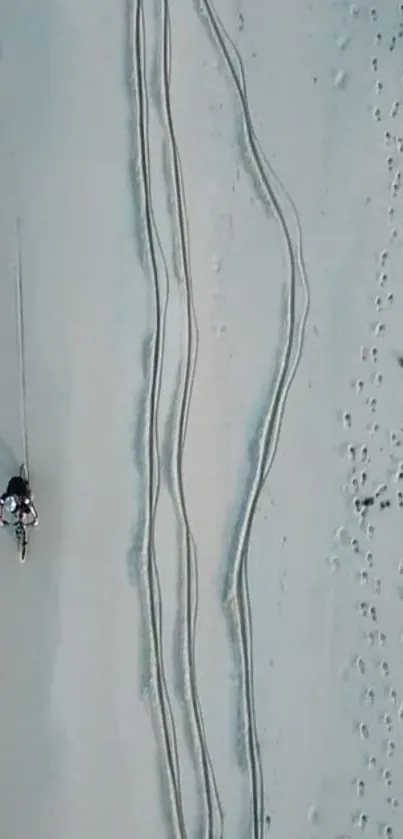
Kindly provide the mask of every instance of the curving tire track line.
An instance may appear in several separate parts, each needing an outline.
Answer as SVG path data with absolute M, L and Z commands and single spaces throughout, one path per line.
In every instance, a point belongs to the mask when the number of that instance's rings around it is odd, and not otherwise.
M 303 253 L 302 240 L 302 230 L 299 215 L 295 203 L 277 174 L 273 169 L 261 147 L 253 127 L 249 109 L 244 65 L 238 49 L 228 33 L 225 33 L 228 41 L 232 47 L 238 66 L 238 77 L 241 84 L 247 113 L 251 130 L 253 134 L 256 148 L 261 161 L 264 165 L 272 180 L 276 182 L 278 189 L 288 203 L 295 223 L 296 259 L 298 266 L 298 273 L 301 280 L 304 296 L 304 306 L 298 327 L 295 353 L 293 362 L 290 366 L 287 381 L 284 386 L 278 408 L 276 426 L 271 441 L 270 453 L 265 464 L 264 482 L 268 477 L 277 449 L 285 405 L 289 389 L 294 378 L 301 359 L 306 324 L 310 306 L 310 293 Z
M 183 479 L 183 456 L 196 363 L 198 344 L 198 332 L 193 299 L 190 251 L 186 203 L 182 167 L 176 139 L 171 108 L 170 87 L 171 59 L 171 26 L 168 0 L 162 0 L 161 66 L 162 70 L 161 87 L 162 109 L 170 155 L 171 177 L 181 276 L 183 283 L 186 334 L 184 355 L 183 372 L 181 376 L 178 417 L 173 449 L 175 504 L 182 537 L 184 607 L 184 640 L 183 659 L 185 688 L 184 695 L 189 698 L 187 708 L 194 737 L 193 745 L 198 757 L 198 769 L 203 791 L 203 835 L 208 839 L 223 835 L 223 813 L 212 763 L 208 748 L 202 711 L 197 685 L 196 670 L 195 641 L 198 606 L 198 578 L 197 553 L 188 517 Z
M 232 79 L 240 102 L 243 119 L 243 129 L 251 160 L 267 203 L 271 208 L 284 236 L 289 266 L 287 309 L 287 329 L 280 367 L 275 384 L 272 399 L 264 418 L 256 469 L 248 496 L 233 563 L 230 601 L 235 611 L 241 664 L 241 679 L 245 729 L 246 748 L 251 800 L 252 832 L 254 839 L 262 839 L 264 828 L 264 783 L 255 711 L 253 655 L 253 631 L 248 579 L 248 560 L 251 531 L 261 491 L 271 469 L 277 447 L 286 399 L 301 357 L 305 326 L 309 308 L 309 292 L 302 255 L 301 230 L 295 206 L 277 178 L 277 184 L 290 204 L 297 227 L 297 261 L 294 255 L 294 247 L 286 220 L 275 192 L 265 171 L 265 164 L 272 177 L 274 173 L 261 152 L 252 123 L 247 97 L 244 68 L 239 52 L 230 38 L 209 0 L 198 0 L 198 12 L 205 14 L 216 44 Z M 292 362 L 296 323 L 296 283 L 297 267 L 302 282 L 305 298 L 304 308 L 298 330 L 296 351 Z M 236 60 L 231 58 L 227 43 L 231 46 Z
M 148 129 L 148 109 L 146 89 L 144 12 L 142 0 L 137 0 L 130 22 L 133 78 L 133 103 L 137 119 L 138 177 L 141 189 L 141 199 L 145 230 L 145 241 L 149 266 L 153 283 L 155 324 L 152 341 L 149 387 L 147 401 L 146 446 L 146 514 L 144 544 L 145 562 L 145 580 L 149 621 L 150 643 L 154 668 L 155 694 L 168 780 L 172 819 L 175 836 L 185 839 L 187 835 L 184 821 L 177 741 L 173 716 L 167 687 L 163 657 L 162 632 L 162 606 L 157 564 L 155 557 L 155 518 L 160 486 L 159 448 L 157 423 L 164 343 L 165 318 L 168 295 L 168 284 L 165 305 L 162 307 L 157 255 L 157 248 L 163 257 L 161 245 L 157 234 L 152 205 L 150 175 Z M 164 259 L 166 282 L 168 276 Z

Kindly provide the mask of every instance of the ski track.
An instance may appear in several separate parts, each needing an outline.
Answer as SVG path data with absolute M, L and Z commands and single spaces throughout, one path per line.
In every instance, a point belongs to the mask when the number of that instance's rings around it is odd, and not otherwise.
M 144 528 L 144 550 L 145 562 L 144 571 L 148 618 L 148 627 L 153 665 L 151 669 L 155 689 L 154 693 L 168 780 L 173 828 L 175 836 L 186 839 L 176 732 L 165 675 L 162 639 L 162 604 L 157 564 L 155 556 L 155 519 L 160 487 L 159 445 L 157 424 L 164 342 L 165 318 L 168 295 L 168 276 L 154 219 L 151 195 L 148 134 L 148 105 L 146 89 L 146 72 L 144 12 L 142 0 L 137 0 L 135 7 L 130 13 L 131 52 L 132 62 L 132 108 L 137 120 L 138 179 L 141 190 L 141 205 L 145 229 L 145 242 L 154 295 L 154 317 L 155 325 L 153 333 L 146 418 L 146 512 Z M 165 307 L 162 307 L 157 254 L 158 249 L 164 262 L 166 282 L 166 294 Z
M 23 454 L 23 461 L 29 478 L 28 447 L 28 440 L 26 414 L 26 388 L 25 365 L 25 336 L 23 306 L 23 272 L 22 257 L 21 234 L 21 226 L 20 219 L 17 218 L 16 228 L 17 240 L 17 259 L 16 282 L 17 329 L 20 375 L 20 414 Z
M 198 331 L 193 299 L 191 262 L 187 212 L 182 170 L 172 117 L 170 91 L 171 53 L 171 26 L 168 0 L 162 0 L 161 30 L 161 72 L 160 89 L 164 127 L 169 149 L 170 167 L 170 179 L 178 252 L 179 278 L 183 289 L 185 322 L 185 343 L 176 426 L 173 437 L 173 464 L 172 486 L 177 517 L 182 540 L 183 574 L 183 613 L 181 622 L 184 631 L 183 664 L 183 691 L 190 729 L 193 734 L 192 752 L 194 758 L 199 758 L 196 768 L 201 784 L 203 799 L 203 821 L 200 833 L 207 839 L 223 836 L 223 813 L 212 763 L 208 749 L 202 710 L 197 686 L 195 654 L 195 641 L 198 606 L 198 579 L 197 552 L 188 517 L 183 479 L 183 455 L 196 365 L 198 342 Z
M 296 258 L 289 228 L 270 179 L 274 174 L 261 151 L 254 130 L 249 110 L 243 62 L 238 51 L 209 0 L 197 0 L 196 9 L 201 18 L 205 15 L 212 35 L 234 84 L 240 102 L 243 120 L 243 130 L 252 164 L 254 168 L 267 205 L 271 208 L 284 236 L 289 265 L 289 277 L 287 307 L 287 329 L 281 363 L 274 387 L 272 399 L 264 418 L 258 454 L 258 460 L 241 523 L 232 569 L 232 581 L 229 599 L 235 618 L 241 667 L 241 684 L 247 766 L 249 778 L 251 807 L 251 826 L 253 839 L 262 839 L 264 830 L 264 782 L 256 720 L 254 690 L 253 647 L 253 631 L 248 578 L 248 559 L 251 531 L 261 491 L 272 466 L 277 447 L 286 399 L 301 357 L 305 326 L 309 308 L 309 290 L 302 256 L 301 229 L 295 206 L 277 178 L 273 177 L 290 206 L 297 228 Z M 296 347 L 293 363 L 292 359 L 296 330 L 296 289 L 298 271 L 304 291 L 305 303 L 297 334 Z

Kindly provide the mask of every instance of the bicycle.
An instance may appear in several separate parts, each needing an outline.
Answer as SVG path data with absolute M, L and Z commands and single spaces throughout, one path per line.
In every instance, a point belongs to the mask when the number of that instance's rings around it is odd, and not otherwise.
M 25 523 L 23 519 L 25 514 L 22 505 L 19 505 L 17 512 L 15 514 L 15 521 L 11 523 L 4 521 L 4 525 L 12 527 L 14 531 L 14 535 L 17 543 L 19 559 L 21 563 L 25 562 L 28 543 L 28 528 L 30 525 Z M 28 482 L 28 472 L 24 464 L 22 464 L 19 473 L 21 478 Z

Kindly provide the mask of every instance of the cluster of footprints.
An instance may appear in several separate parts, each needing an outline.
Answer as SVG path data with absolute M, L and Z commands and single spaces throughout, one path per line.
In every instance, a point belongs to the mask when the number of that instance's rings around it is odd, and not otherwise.
M 353 723 L 353 736 L 357 737 L 361 768 L 359 775 L 351 778 L 356 805 L 352 807 L 350 826 L 346 838 L 362 832 L 369 838 L 397 839 L 403 836 L 403 804 L 395 778 L 399 765 L 400 738 L 403 725 L 403 693 L 399 688 L 403 681 L 388 652 L 388 645 L 397 640 L 398 630 L 389 638 L 380 613 L 389 608 L 385 596 L 403 602 L 403 429 L 383 429 L 377 420 L 378 406 L 382 398 L 383 372 L 380 366 L 384 349 L 387 344 L 388 320 L 395 302 L 393 282 L 388 272 L 395 257 L 401 260 L 400 247 L 396 247 L 398 236 L 397 217 L 402 176 L 403 146 L 403 126 L 399 100 L 388 101 L 382 68 L 395 70 L 394 63 L 400 61 L 399 73 L 403 82 L 403 2 L 398 9 L 395 31 L 384 34 L 380 29 L 382 13 L 387 11 L 386 6 L 366 10 L 367 21 L 372 29 L 373 52 L 369 72 L 374 80 L 371 112 L 380 129 L 380 143 L 384 157 L 389 196 L 384 247 L 378 254 L 378 269 L 374 279 L 373 303 L 374 319 L 359 358 L 360 376 L 352 383 L 355 392 L 350 409 L 340 413 L 345 439 L 343 454 L 346 459 L 347 480 L 343 490 L 349 509 L 351 527 L 338 529 L 337 538 L 346 547 L 352 560 L 349 569 L 354 576 L 357 596 L 355 603 L 362 642 L 360 651 L 351 663 L 357 674 L 358 693 L 357 702 L 363 713 Z M 382 515 L 382 528 L 386 518 L 402 507 L 400 555 L 393 556 L 393 568 L 388 593 L 382 597 L 384 582 L 382 573 L 385 557 L 376 547 L 376 523 Z M 384 542 L 389 555 L 399 548 L 395 538 Z M 403 359 L 393 347 L 393 363 L 403 367 Z M 339 556 L 329 559 L 334 571 L 340 567 Z M 358 417 L 365 409 L 365 433 Z M 385 818 L 379 818 L 380 809 Z M 377 796 L 372 794 L 376 786 Z

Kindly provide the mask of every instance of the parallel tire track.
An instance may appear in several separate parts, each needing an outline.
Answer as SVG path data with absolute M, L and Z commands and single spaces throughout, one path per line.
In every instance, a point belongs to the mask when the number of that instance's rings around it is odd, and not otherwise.
M 300 325 L 294 361 L 291 365 L 295 336 L 296 312 L 296 281 L 297 267 L 290 232 L 275 192 L 265 171 L 265 160 L 260 151 L 249 111 L 243 66 L 240 56 L 209 0 L 198 0 L 199 12 L 204 11 L 214 38 L 235 86 L 241 106 L 244 133 L 251 160 L 267 203 L 273 211 L 284 237 L 289 265 L 289 277 L 287 307 L 287 331 L 279 370 L 271 402 L 265 415 L 259 448 L 257 465 L 249 493 L 237 543 L 232 572 L 232 602 L 236 618 L 240 650 L 242 695 L 245 724 L 246 749 L 251 799 L 252 834 L 254 839 L 262 839 L 264 828 L 264 783 L 255 711 L 252 620 L 248 580 L 248 559 L 251 531 L 260 493 L 273 463 L 286 397 L 301 356 L 303 336 L 308 311 L 309 297 L 301 250 L 300 228 L 294 205 L 289 199 L 298 227 L 298 267 L 305 293 L 305 305 Z M 231 57 L 227 44 L 232 47 L 238 67 Z
M 278 189 L 288 204 L 295 223 L 295 234 L 296 244 L 295 249 L 298 272 L 302 285 L 304 296 L 304 305 L 297 332 L 296 348 L 293 361 L 290 365 L 287 380 L 282 391 L 282 397 L 279 403 L 276 418 L 275 431 L 272 436 L 270 450 L 265 466 L 264 481 L 266 481 L 276 453 L 280 430 L 288 391 L 294 378 L 301 358 L 306 325 L 310 303 L 310 294 L 303 254 L 301 225 L 297 209 L 292 198 L 270 164 L 261 147 L 253 127 L 249 109 L 244 65 L 238 49 L 228 33 L 224 33 L 234 53 L 235 58 L 238 64 L 238 77 L 242 90 L 246 112 L 249 121 L 249 125 L 254 138 L 255 148 L 261 163 L 269 174 L 272 180 L 276 182 Z M 284 214 L 282 214 L 285 226 Z
M 203 833 L 206 839 L 223 836 L 223 813 L 212 763 L 208 749 L 202 711 L 197 686 L 195 656 L 195 640 L 198 604 L 198 582 L 197 553 L 188 517 L 183 480 L 183 455 L 197 356 L 198 334 L 193 300 L 189 236 L 185 195 L 180 157 L 176 140 L 171 108 L 170 89 L 171 47 L 171 30 L 168 0 L 162 0 L 162 34 L 161 41 L 162 55 L 161 59 L 162 77 L 161 82 L 162 106 L 171 162 L 171 181 L 173 185 L 173 200 L 178 241 L 181 277 L 183 284 L 186 332 L 183 371 L 181 382 L 177 426 L 174 438 L 174 469 L 173 482 L 175 490 L 175 500 L 183 542 L 182 546 L 184 579 L 184 665 L 185 695 L 189 694 L 188 710 L 195 739 L 195 746 L 199 759 L 199 769 L 204 799 L 204 816 Z
M 152 342 L 151 365 L 147 403 L 146 446 L 146 470 L 147 476 L 145 538 L 144 550 L 145 558 L 145 574 L 151 650 L 152 654 L 157 710 L 166 765 L 175 836 L 186 839 L 186 831 L 184 819 L 176 733 L 164 671 L 162 636 L 162 605 L 157 565 L 155 557 L 155 516 L 159 493 L 160 478 L 158 434 L 157 424 L 164 341 L 164 321 L 165 315 L 161 300 L 157 253 L 157 248 L 161 248 L 154 220 L 151 195 L 148 132 L 148 113 L 146 87 L 144 17 L 143 0 L 137 0 L 130 24 L 134 91 L 133 104 L 137 120 L 137 139 L 139 171 L 138 176 L 141 189 L 141 202 L 144 221 L 146 250 L 153 283 L 155 324 Z

